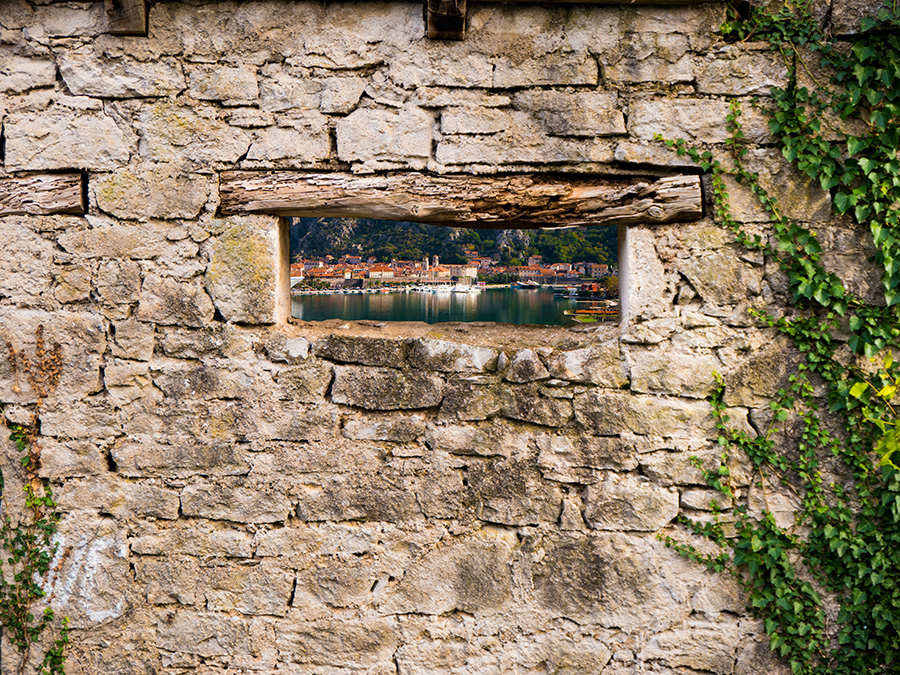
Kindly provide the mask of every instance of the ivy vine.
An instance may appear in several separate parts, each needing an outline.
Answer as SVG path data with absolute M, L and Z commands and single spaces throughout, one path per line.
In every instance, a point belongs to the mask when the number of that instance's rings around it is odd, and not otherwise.
M 8 359 L 15 377 L 14 394 L 22 390 L 17 378 L 22 374 L 37 397 L 28 423 L 12 422 L 5 414 L 0 418 L 10 433 L 9 437 L 21 455 L 21 465 L 24 470 L 24 509 L 14 517 L 9 513 L 10 497 L 5 489 L 4 477 L 0 471 L 0 624 L 20 655 L 15 673 L 22 675 L 29 664 L 32 646 L 43 643 L 45 633 L 54 624 L 54 610 L 48 606 L 38 610 L 46 597 L 44 586 L 59 544 L 54 539 L 60 518 L 49 486 L 44 484 L 39 475 L 41 452 L 39 433 L 39 413 L 46 398 L 55 391 L 61 374 L 62 360 L 60 345 L 46 346 L 43 325 L 36 329 L 36 342 L 34 360 L 24 351 L 7 342 Z M 67 618 L 60 622 L 58 636 L 52 639 L 41 660 L 35 665 L 37 675 L 64 675 L 69 628 Z
M 722 466 L 703 475 L 722 495 L 709 523 L 679 517 L 686 529 L 713 542 L 713 552 L 674 536 L 662 537 L 668 546 L 711 569 L 731 572 L 749 592 L 751 610 L 762 619 L 773 650 L 783 657 L 796 675 L 880 675 L 900 672 L 900 449 L 897 396 L 900 373 L 895 355 L 900 346 L 900 53 L 900 1 L 885 0 L 876 15 L 863 21 L 861 34 L 842 42 L 830 39 L 813 19 L 810 0 L 786 0 L 772 11 L 755 10 L 748 20 L 731 20 L 723 26 L 725 34 L 739 40 L 764 39 L 784 60 L 788 74 L 786 87 L 774 89 L 768 101 L 760 102 L 785 158 L 831 193 L 834 211 L 869 229 L 882 279 L 883 302 L 870 303 L 850 292 L 840 278 L 823 266 L 819 238 L 807 225 L 790 220 L 748 167 L 739 100 L 732 100 L 727 121 L 730 132 L 727 163 L 679 139 L 665 142 L 710 173 L 716 216 L 746 248 L 760 251 L 776 262 L 787 277 L 796 310 L 783 318 L 759 312 L 759 317 L 793 341 L 803 360 L 771 403 L 772 421 L 768 429 L 754 437 L 729 426 L 722 380 L 711 398 L 723 454 Z M 750 458 L 759 489 L 775 483 L 797 492 L 800 504 L 792 527 L 781 527 L 770 510 L 752 511 L 733 488 L 727 461 L 734 453 Z M 731 214 L 726 176 L 750 188 L 772 221 L 768 236 L 748 232 Z M 823 467 L 832 457 L 841 460 L 843 477 L 829 482 Z M 826 597 L 838 603 L 836 616 L 826 610 Z M 823 82 L 813 72 L 832 72 L 831 81 Z M 826 385 L 827 397 L 818 394 L 813 381 Z

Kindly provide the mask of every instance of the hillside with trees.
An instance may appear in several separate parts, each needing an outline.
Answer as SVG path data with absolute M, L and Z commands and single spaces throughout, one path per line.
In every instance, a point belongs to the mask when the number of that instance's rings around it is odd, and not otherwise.
M 443 263 L 458 264 L 465 262 L 465 251 L 475 251 L 481 256 L 498 256 L 504 264 L 521 265 L 529 256 L 540 255 L 547 262 L 591 262 L 617 264 L 616 227 L 577 228 L 561 230 L 517 230 L 456 228 L 418 223 L 346 218 L 294 218 L 290 227 L 291 259 L 312 257 L 321 258 L 330 255 L 336 257 L 348 253 L 385 262 L 392 260 L 418 260 L 438 254 Z

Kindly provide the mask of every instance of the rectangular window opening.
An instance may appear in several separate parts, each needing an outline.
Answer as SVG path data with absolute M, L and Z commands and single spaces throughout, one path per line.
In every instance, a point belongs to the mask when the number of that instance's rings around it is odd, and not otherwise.
M 363 218 L 331 217 L 289 218 L 291 307 L 292 318 L 306 322 L 370 322 L 479 323 L 550 326 L 617 326 L 619 317 L 619 249 L 621 242 L 616 225 L 551 229 L 482 229 Z

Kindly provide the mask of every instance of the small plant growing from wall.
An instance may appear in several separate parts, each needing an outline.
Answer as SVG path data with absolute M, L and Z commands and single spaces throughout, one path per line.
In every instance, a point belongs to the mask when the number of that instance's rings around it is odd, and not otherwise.
M 62 366 L 61 346 L 57 343 L 48 348 L 44 336 L 44 326 L 38 326 L 35 333 L 36 343 L 33 357 L 24 349 L 18 349 L 10 342 L 6 343 L 7 355 L 14 378 L 13 393 L 20 393 L 23 386 L 29 386 L 36 397 L 28 422 L 12 421 L 4 414 L 2 419 L 19 454 L 24 474 L 23 495 L 10 494 L 0 473 L 0 612 L 0 623 L 7 639 L 18 651 L 20 657 L 16 672 L 22 675 L 30 662 L 32 647 L 45 642 L 45 634 L 54 622 L 54 612 L 49 606 L 39 609 L 45 603 L 46 593 L 42 585 L 50 572 L 57 546 L 53 539 L 60 519 L 50 489 L 39 477 L 41 454 L 39 417 L 42 406 L 58 385 Z M 68 633 L 67 619 L 63 618 L 58 633 L 34 671 L 42 675 L 63 675 Z M 10 502 L 22 498 L 24 508 L 11 515 Z
M 749 593 L 751 608 L 763 621 L 772 649 L 784 658 L 796 675 L 880 675 L 900 672 L 900 441 L 898 437 L 898 364 L 895 356 L 900 346 L 900 59 L 900 2 L 886 0 L 875 17 L 865 20 L 862 35 L 851 43 L 831 43 L 813 19 L 808 0 L 786 1 L 767 11 L 754 11 L 747 20 L 725 24 L 725 31 L 741 39 L 764 39 L 783 57 L 789 73 L 787 87 L 774 90 L 766 112 L 785 157 L 831 193 L 834 210 L 869 230 L 882 277 L 883 302 L 869 303 L 849 292 L 840 278 L 823 266 L 817 233 L 787 218 L 747 165 L 740 106 L 735 100 L 728 115 L 730 160 L 725 163 L 679 139 L 665 143 L 710 172 L 717 216 L 742 244 L 776 261 L 787 278 L 797 311 L 780 319 L 761 313 L 759 318 L 791 339 L 804 358 L 771 405 L 772 425 L 755 438 L 729 427 L 722 382 L 711 400 L 720 434 L 723 464 L 705 474 L 708 483 L 722 495 L 711 523 L 680 519 L 687 530 L 713 541 L 713 551 L 681 537 L 663 537 L 667 545 L 713 570 L 732 572 Z M 732 487 L 728 459 L 738 453 L 748 457 L 756 469 L 755 480 L 761 491 L 780 485 L 797 493 L 799 505 L 793 527 L 781 527 L 768 509 L 753 513 Z M 731 214 L 727 185 L 727 176 L 752 190 L 772 222 L 769 236 L 749 233 Z M 844 480 L 830 482 L 822 468 L 832 458 L 840 459 Z M 830 83 L 815 80 L 813 58 L 834 74 Z M 842 130 L 846 119 L 862 121 L 865 132 L 854 134 Z M 825 384 L 828 396 L 823 400 L 813 385 L 814 379 Z M 836 600 L 837 614 L 827 612 L 825 596 Z M 816 83 L 811 89 L 801 85 L 800 72 Z M 795 432 L 790 444 L 776 431 Z

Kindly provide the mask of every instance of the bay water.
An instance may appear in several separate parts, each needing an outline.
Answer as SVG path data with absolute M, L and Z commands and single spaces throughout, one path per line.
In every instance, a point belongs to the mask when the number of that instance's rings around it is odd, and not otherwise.
M 360 293 L 336 293 L 317 295 L 292 295 L 292 316 L 305 321 L 319 321 L 329 319 L 391 321 L 420 321 L 428 323 L 455 322 L 491 322 L 517 324 L 568 325 L 572 323 L 563 315 L 563 311 L 577 306 L 573 299 L 555 298 L 551 289 L 521 289 L 504 287 L 483 289 L 479 292 L 453 292 L 446 290 L 437 290 Z

